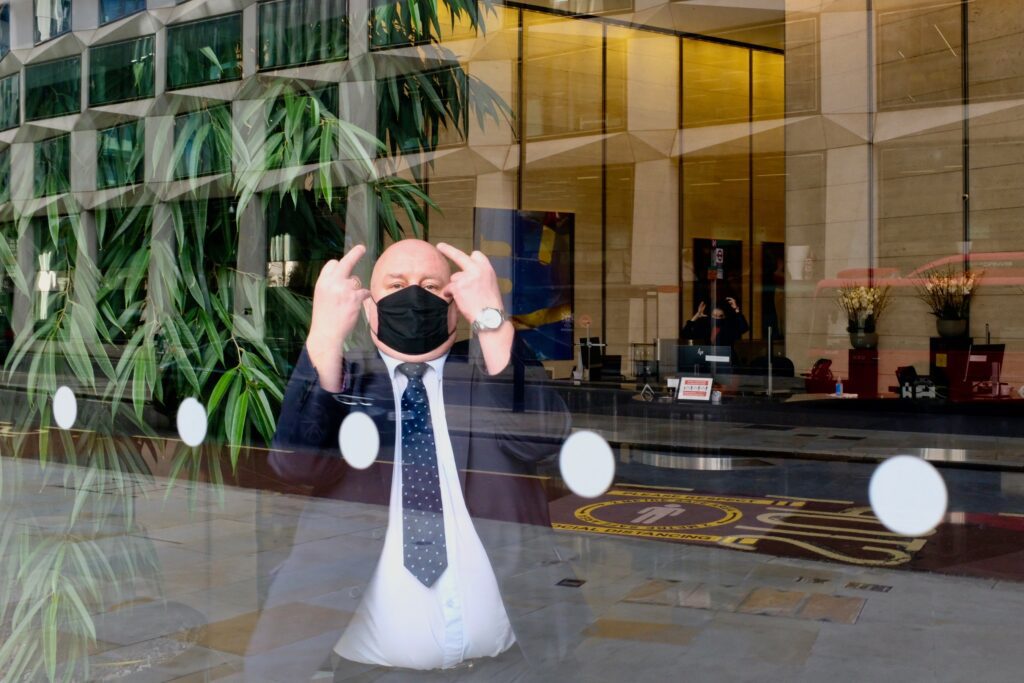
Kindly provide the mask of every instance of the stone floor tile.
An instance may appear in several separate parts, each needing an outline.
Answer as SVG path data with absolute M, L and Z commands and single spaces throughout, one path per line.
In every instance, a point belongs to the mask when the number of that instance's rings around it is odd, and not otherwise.
M 742 613 L 775 616 L 792 616 L 796 614 L 798 608 L 808 595 L 804 592 L 779 590 L 768 588 L 757 588 L 751 592 L 743 602 L 738 606 L 737 611 Z
M 865 599 L 817 594 L 811 594 L 796 616 L 803 619 L 822 621 L 845 624 L 855 624 L 859 618 L 865 603 Z

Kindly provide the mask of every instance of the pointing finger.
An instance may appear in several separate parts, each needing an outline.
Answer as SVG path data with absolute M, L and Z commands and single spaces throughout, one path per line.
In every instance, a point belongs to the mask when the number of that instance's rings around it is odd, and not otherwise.
M 355 266 L 366 252 L 366 247 L 360 244 L 353 247 L 348 252 L 338 263 L 339 277 L 346 278 L 350 277 Z
M 465 270 L 473 266 L 473 261 L 469 255 L 462 251 L 446 243 L 440 243 L 436 246 L 438 250 L 462 269 Z

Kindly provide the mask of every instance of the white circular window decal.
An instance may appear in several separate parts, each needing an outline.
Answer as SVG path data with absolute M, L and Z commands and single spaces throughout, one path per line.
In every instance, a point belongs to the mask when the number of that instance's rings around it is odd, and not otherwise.
M 869 499 L 874 513 L 885 527 L 898 534 L 909 536 L 919 536 L 931 532 L 942 520 L 947 508 L 948 494 L 944 481 L 934 466 L 919 457 L 900 455 L 889 459 L 880 464 L 873 473 L 869 487 Z
M 55 422 L 61 429 L 68 430 L 72 428 L 77 418 L 77 400 L 73 390 L 66 386 L 61 386 L 56 390 L 53 400 L 53 414 Z
M 376 460 L 380 445 L 380 437 L 375 422 L 364 412 L 352 412 L 345 417 L 339 429 L 338 440 L 340 450 L 345 461 L 353 468 L 362 470 L 371 466 Z
M 185 444 L 191 447 L 196 447 L 202 444 L 206 437 L 208 425 L 207 414 L 203 405 L 196 398 L 189 397 L 182 401 L 178 410 L 176 420 L 178 432 L 181 439 Z
M 561 475 L 572 492 L 581 497 L 594 498 L 603 495 L 612 484 L 615 472 L 615 460 L 612 450 L 603 437 L 593 431 L 580 431 L 573 434 L 566 440 L 561 449 L 559 463 Z

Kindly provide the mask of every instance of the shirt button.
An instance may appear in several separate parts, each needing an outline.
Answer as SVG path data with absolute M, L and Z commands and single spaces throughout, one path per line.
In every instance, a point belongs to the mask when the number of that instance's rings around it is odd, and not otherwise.
M 450 598 L 446 601 L 446 603 L 447 607 L 452 608 L 454 607 L 454 600 Z

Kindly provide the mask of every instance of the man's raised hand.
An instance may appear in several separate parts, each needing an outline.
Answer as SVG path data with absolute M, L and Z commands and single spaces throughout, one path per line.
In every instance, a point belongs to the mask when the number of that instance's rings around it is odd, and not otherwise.
M 358 278 L 352 275 L 355 266 L 365 253 L 366 249 L 363 245 L 356 245 L 339 260 L 330 260 L 322 269 L 315 285 L 313 300 L 311 325 L 306 344 L 307 352 L 319 375 L 321 387 L 328 391 L 339 391 L 341 384 L 341 355 L 345 340 L 355 327 L 358 321 L 363 301 L 371 295 Z
M 461 270 L 452 274 L 450 282 L 443 291 L 442 295 L 451 297 L 459 311 L 468 322 L 473 323 L 484 308 L 494 308 L 500 310 L 504 307 L 496 273 L 488 258 L 481 251 L 474 251 L 470 255 L 446 243 L 439 243 L 436 248 L 445 256 L 455 263 Z

